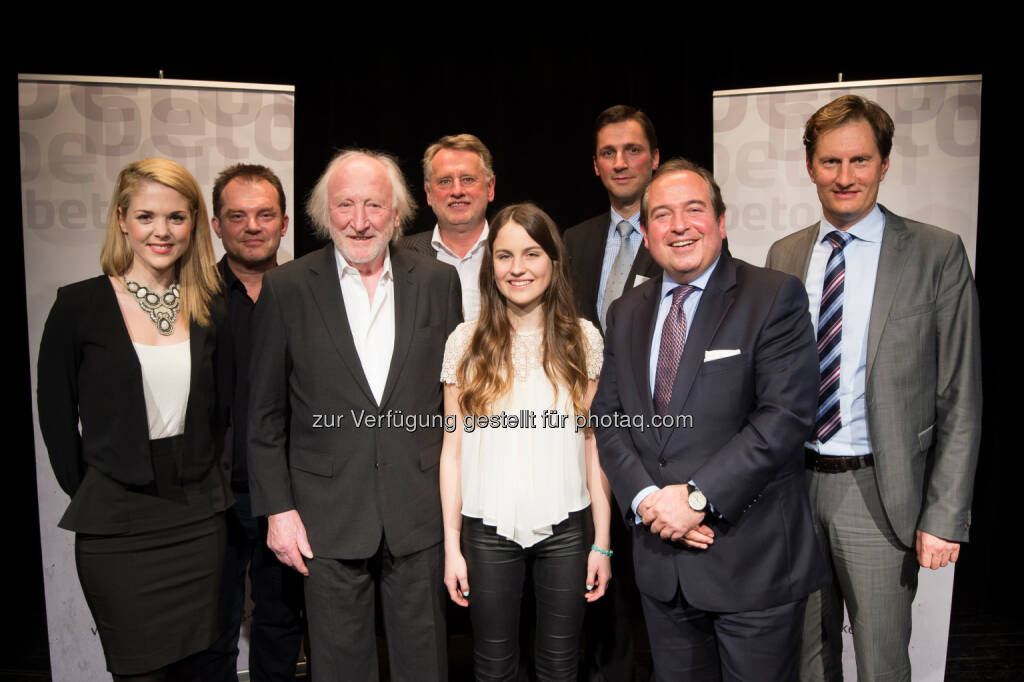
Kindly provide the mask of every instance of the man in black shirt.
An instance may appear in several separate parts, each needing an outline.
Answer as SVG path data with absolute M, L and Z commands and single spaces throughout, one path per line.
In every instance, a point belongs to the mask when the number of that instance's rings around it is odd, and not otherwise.
M 263 274 L 277 265 L 277 251 L 288 226 L 283 188 L 278 177 L 270 169 L 259 165 L 237 164 L 222 171 L 214 183 L 212 226 L 227 252 L 218 265 L 224 284 L 236 366 L 235 392 L 232 398 L 232 428 L 226 439 L 224 465 L 230 476 L 236 503 L 227 513 L 229 534 L 220 602 L 220 636 L 201 658 L 201 675 L 204 682 L 236 680 L 239 631 L 244 608 L 246 568 L 250 577 L 254 607 L 250 635 L 249 668 L 251 680 L 293 680 L 304 628 L 302 619 L 303 599 L 301 576 L 280 563 L 266 545 L 267 519 L 252 517 L 248 481 L 246 433 L 251 339 L 251 314 L 261 290 Z

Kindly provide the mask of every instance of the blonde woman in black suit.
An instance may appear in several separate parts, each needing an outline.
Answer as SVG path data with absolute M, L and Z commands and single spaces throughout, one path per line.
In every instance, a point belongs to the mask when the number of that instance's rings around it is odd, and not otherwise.
M 156 157 L 131 164 L 119 173 L 100 261 L 106 274 L 61 288 L 46 323 L 39 352 L 38 393 L 40 425 L 58 483 L 73 498 L 59 525 L 76 533 L 76 563 L 83 590 L 96 624 L 110 672 L 116 680 L 198 680 L 197 653 L 209 646 L 216 633 L 216 605 L 225 530 L 221 513 L 231 502 L 217 463 L 225 420 L 217 401 L 218 376 L 230 377 L 230 371 L 216 353 L 220 313 L 219 291 L 206 208 L 197 182 L 179 163 Z

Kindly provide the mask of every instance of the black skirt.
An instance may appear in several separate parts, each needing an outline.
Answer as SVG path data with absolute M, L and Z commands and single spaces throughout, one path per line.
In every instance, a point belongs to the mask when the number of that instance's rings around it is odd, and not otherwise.
M 147 490 L 129 489 L 91 470 L 75 498 L 84 493 L 90 500 L 86 508 L 95 512 L 77 515 L 75 551 L 78 575 L 101 641 L 109 672 L 120 675 L 135 675 L 150 672 L 206 649 L 217 636 L 218 596 L 226 542 L 226 525 L 221 511 L 230 499 L 216 465 L 204 481 L 183 485 L 176 479 L 174 461 L 180 456 L 181 437 L 151 441 L 156 481 Z M 95 508 L 101 500 L 109 503 L 106 514 Z M 113 510 L 117 510 L 118 519 L 102 518 Z

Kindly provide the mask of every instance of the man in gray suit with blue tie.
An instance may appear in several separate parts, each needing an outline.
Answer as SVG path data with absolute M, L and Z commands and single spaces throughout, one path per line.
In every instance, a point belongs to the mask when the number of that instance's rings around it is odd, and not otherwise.
M 824 220 L 773 244 L 766 265 L 804 279 L 818 339 L 820 379 L 815 431 L 806 445 L 809 488 L 816 532 L 833 568 L 834 582 L 808 601 L 801 666 L 802 680 L 841 680 L 843 603 L 852 620 L 858 679 L 910 680 L 911 606 L 916 592 L 918 565 L 935 570 L 957 560 L 960 544 L 968 540 L 971 501 L 981 428 L 981 386 L 978 300 L 964 246 L 956 234 L 895 215 L 877 203 L 877 193 L 888 169 L 894 129 L 891 117 L 877 104 L 849 94 L 826 104 L 807 121 L 804 138 L 807 168 L 822 205 Z

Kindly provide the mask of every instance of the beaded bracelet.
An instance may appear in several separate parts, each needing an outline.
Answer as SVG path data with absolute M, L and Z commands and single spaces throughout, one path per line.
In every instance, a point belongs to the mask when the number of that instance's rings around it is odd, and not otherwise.
M 591 547 L 591 551 L 596 551 L 610 558 L 613 554 L 613 550 L 607 550 L 600 548 L 596 544 Z

